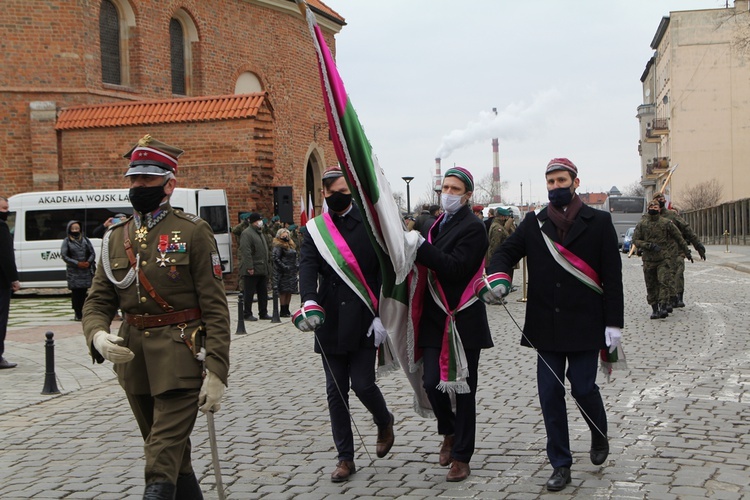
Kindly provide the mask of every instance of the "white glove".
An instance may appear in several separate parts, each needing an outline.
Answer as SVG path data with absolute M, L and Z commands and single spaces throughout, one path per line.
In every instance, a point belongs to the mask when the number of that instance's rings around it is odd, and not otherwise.
M 605 343 L 609 348 L 610 353 L 614 352 L 617 348 L 617 347 L 621 345 L 622 333 L 620 327 L 605 327 Z
M 220 403 L 223 397 L 226 387 L 219 378 L 219 377 L 206 370 L 206 375 L 199 393 L 199 397 L 198 402 L 200 410 L 205 413 L 210 411 L 213 412 L 218 412 L 221 406 Z
M 375 346 L 380 346 L 386 339 L 388 335 L 387 331 L 383 325 L 381 319 L 376 316 L 373 320 L 368 330 L 367 337 L 370 337 L 375 332 L 374 342 Z
M 133 352 L 126 347 L 120 345 L 125 339 L 102 330 L 95 332 L 92 343 L 96 350 L 106 359 L 116 364 L 130 362 L 134 357 Z
M 315 316 L 306 316 L 297 324 L 298 330 L 305 332 L 314 331 L 322 325 L 321 317 Z M 313 300 L 307 300 L 303 305 L 302 310 L 310 306 L 318 306 L 317 302 Z

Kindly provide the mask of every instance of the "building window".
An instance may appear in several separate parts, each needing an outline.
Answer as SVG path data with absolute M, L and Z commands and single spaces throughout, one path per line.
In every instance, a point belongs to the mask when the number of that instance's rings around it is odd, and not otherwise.
M 185 74 L 185 38 L 182 26 L 178 19 L 171 19 L 169 28 L 170 34 L 171 73 L 172 85 L 172 93 L 179 95 L 186 95 Z
M 107 83 L 120 85 L 122 83 L 121 72 L 120 39 L 120 23 L 118 10 L 114 4 L 109 0 L 104 0 L 101 5 L 99 25 L 100 29 L 101 62 L 102 72 L 102 82 Z

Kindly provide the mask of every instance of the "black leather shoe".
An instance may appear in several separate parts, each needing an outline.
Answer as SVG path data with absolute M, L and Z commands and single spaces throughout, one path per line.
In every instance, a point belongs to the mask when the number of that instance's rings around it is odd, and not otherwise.
M 256 321 L 259 319 L 257 318 L 251 314 L 252 315 L 246 315 L 244 316 L 244 320 L 249 321 Z
M 0 369 L 9 369 L 17 367 L 17 363 L 13 363 L 8 361 L 4 358 L 0 356 Z
M 271 320 L 273 319 L 272 316 L 271 316 L 267 314 L 263 314 L 265 315 L 259 315 L 259 319 L 264 320 Z
M 167 482 L 155 482 L 147 485 L 144 492 L 143 500 L 171 500 L 175 499 L 176 486 L 174 484 Z
M 608 438 L 602 435 L 597 431 L 592 431 L 592 442 L 590 452 L 590 459 L 593 465 L 601 465 L 606 461 L 609 451 L 609 445 Z
M 547 491 L 559 491 L 564 489 L 571 481 L 570 468 L 566 467 L 559 467 L 554 469 L 553 473 L 548 480 L 546 484 Z
M 394 444 L 394 435 L 393 430 L 394 418 L 392 414 L 390 414 L 390 422 L 384 427 L 378 429 L 378 435 L 376 443 L 376 454 L 378 458 L 382 458 L 386 456 Z
M 345 461 L 343 460 L 338 462 L 335 470 L 331 475 L 331 482 L 340 482 L 347 481 L 351 475 L 356 474 L 356 469 L 355 465 L 353 461 Z
M 183 500 L 204 500 L 200 486 L 194 473 L 190 473 L 186 474 L 179 474 L 177 479 L 175 499 Z

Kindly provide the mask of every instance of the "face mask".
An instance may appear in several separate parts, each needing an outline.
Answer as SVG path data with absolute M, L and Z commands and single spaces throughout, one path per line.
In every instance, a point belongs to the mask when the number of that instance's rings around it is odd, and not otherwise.
M 654 216 L 652 215 L 657 215 L 661 212 L 659 210 L 655 209 L 649 209 L 648 212 L 648 214 Z
M 325 197 L 326 204 L 328 205 L 329 209 L 335 212 L 342 212 L 348 208 L 352 201 L 352 195 L 339 192 L 335 192 Z
M 563 207 L 568 205 L 572 199 L 573 193 L 570 187 L 561 187 L 548 191 L 548 197 L 550 204 L 556 207 Z
M 658 200 L 659 206 L 661 208 L 663 208 L 665 205 L 665 201 Z
M 283 241 L 289 241 L 289 237 L 287 236 L 282 236 L 280 239 Z
M 259 220 L 256 226 L 259 230 L 260 229 L 262 228 L 264 224 L 262 220 L 260 222 Z
M 69 233 L 72 237 L 76 238 L 81 235 L 80 231 L 72 231 Z
M 462 205 L 462 195 L 456 195 L 444 193 L 441 196 L 441 205 L 443 209 L 446 213 L 451 215 L 456 213 L 460 209 Z
M 0 220 L 5 221 L 7 221 L 9 213 L 10 212 L 0 212 Z
M 146 213 L 151 212 L 157 209 L 159 205 L 166 195 L 164 191 L 164 186 L 166 183 L 162 185 L 150 187 L 132 187 L 129 191 L 129 198 L 132 205 L 137 212 Z

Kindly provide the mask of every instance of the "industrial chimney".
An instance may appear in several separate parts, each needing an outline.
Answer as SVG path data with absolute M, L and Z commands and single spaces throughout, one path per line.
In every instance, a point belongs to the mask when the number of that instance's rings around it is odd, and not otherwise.
M 500 182 L 499 159 L 499 142 L 498 138 L 492 138 L 493 158 L 492 187 L 493 194 L 492 199 L 492 203 L 501 203 L 501 186 Z M 497 108 L 492 108 L 493 113 L 497 116 Z
M 439 158 L 435 158 L 435 174 L 433 178 L 433 190 L 437 192 L 441 192 L 442 188 L 442 182 L 441 163 L 441 159 Z

